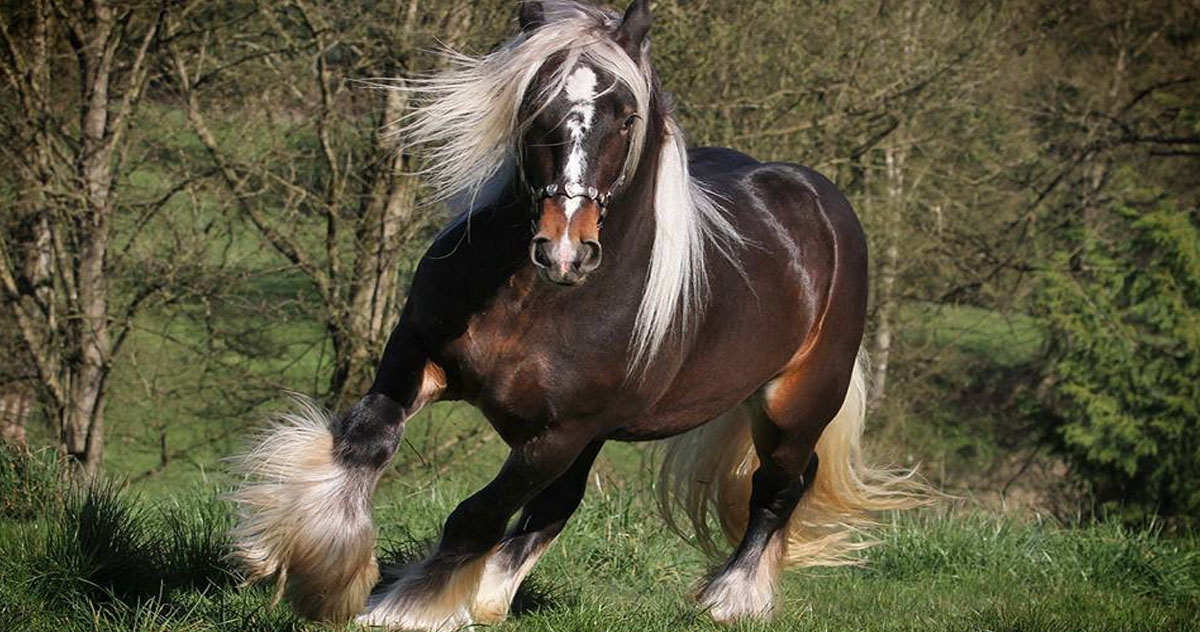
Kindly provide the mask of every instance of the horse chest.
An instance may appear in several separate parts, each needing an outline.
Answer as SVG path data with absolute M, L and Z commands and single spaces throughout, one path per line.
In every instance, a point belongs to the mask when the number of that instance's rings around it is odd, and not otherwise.
M 596 375 L 586 370 L 592 353 L 546 316 L 544 309 L 535 309 L 525 301 L 511 300 L 490 307 L 473 316 L 461 336 L 448 344 L 445 350 L 446 359 L 457 376 L 457 388 L 462 398 L 478 406 L 503 434 L 514 433 L 528 426 L 537 427 L 556 420 L 582 415 L 586 405 L 581 405 L 597 392 Z

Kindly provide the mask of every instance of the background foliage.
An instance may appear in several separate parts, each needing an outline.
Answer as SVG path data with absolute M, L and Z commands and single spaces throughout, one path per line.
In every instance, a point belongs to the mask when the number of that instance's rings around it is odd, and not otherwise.
M 1200 318 L 1200 226 L 1186 213 L 1167 207 L 1143 214 L 1129 209 L 1117 209 L 1113 218 L 1122 237 L 1110 243 L 1093 245 L 1070 256 L 1058 255 L 1044 274 L 1036 305 L 1048 322 L 1052 340 L 1045 392 L 1047 420 L 1064 450 L 1079 463 L 1105 504 L 1123 505 L 1126 515 L 1155 514 L 1196 516 L 1200 508 Z
M 1073 521 L 1106 512 L 1186 529 L 1200 510 L 1198 195 L 1200 186 L 1200 8 L 1196 2 L 911 1 L 663 0 L 655 1 L 654 60 L 694 145 L 728 145 L 762 158 L 810 164 L 839 182 L 859 211 L 872 243 L 872 308 L 867 346 L 875 359 L 872 436 L 878 451 L 895 461 L 920 464 L 935 483 L 994 508 L 1046 514 Z M 510 0 L 311 3 L 301 0 L 138 2 L 7 1 L 0 5 L 0 345 L 0 419 L 6 441 L 36 449 L 49 445 L 83 469 L 127 476 L 153 491 L 222 476 L 219 463 L 287 389 L 316 394 L 342 408 L 361 393 L 396 315 L 415 259 L 446 217 L 423 201 L 419 161 L 385 132 L 409 105 L 371 82 L 437 69 L 440 45 L 481 53 L 513 32 L 516 8 Z M 398 467 L 405 475 L 446 473 L 461 457 L 498 449 L 471 411 L 445 404 L 429 411 Z

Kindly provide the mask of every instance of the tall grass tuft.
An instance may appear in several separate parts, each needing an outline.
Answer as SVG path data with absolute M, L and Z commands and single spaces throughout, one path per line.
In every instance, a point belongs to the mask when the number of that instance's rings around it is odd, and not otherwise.
M 32 452 L 8 443 L 0 443 L 0 518 L 15 520 L 29 520 L 48 515 L 62 506 L 70 491 L 70 485 L 66 484 L 58 452 L 52 449 L 44 449 Z
M 62 528 L 52 542 L 51 558 L 76 560 L 80 584 L 96 598 L 111 596 L 128 601 L 152 596 L 160 592 L 160 542 L 151 523 L 151 517 L 146 507 L 122 492 L 119 486 L 112 482 L 101 482 L 92 486 L 77 500 L 69 504 L 65 513 Z
M 238 582 L 238 577 L 232 570 L 228 561 L 232 548 L 229 536 L 234 520 L 228 508 L 215 493 L 178 500 L 161 511 L 161 522 L 163 527 L 160 549 L 160 572 L 168 588 L 199 588 L 232 586 Z
M 53 456 L 12 452 L 0 459 L 0 490 L 4 493 L 0 540 L 0 629 L 39 629 L 38 621 L 92 621 L 92 628 L 179 629 L 179 620 L 170 618 L 198 607 L 194 595 L 230 589 L 237 581 L 225 560 L 230 547 L 226 534 L 233 518 L 212 492 L 162 505 L 151 504 L 122 488 L 118 482 L 101 480 L 85 487 L 70 484 Z

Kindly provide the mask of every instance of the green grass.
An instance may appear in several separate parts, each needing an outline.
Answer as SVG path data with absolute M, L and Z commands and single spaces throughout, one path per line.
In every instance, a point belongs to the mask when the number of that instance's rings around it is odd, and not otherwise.
M 1073 630 L 1154 631 L 1199 629 L 1200 623 L 1200 543 L 1188 538 L 1168 538 L 1152 530 L 1130 530 L 1111 523 L 1071 529 L 1046 522 L 1022 522 L 945 508 L 899 517 L 879 533 L 883 543 L 870 550 L 868 566 L 789 572 L 782 585 L 783 605 L 773 623 L 736 625 L 734 630 Z M 272 609 L 267 587 L 240 588 L 225 560 L 230 509 L 202 484 L 187 492 L 151 497 L 110 484 L 63 496 L 54 467 L 7 454 L 0 480 L 4 493 L 28 495 L 33 514 L 20 503 L 9 503 L 0 520 L 0 630 L 322 630 L 327 628 L 299 620 L 284 605 Z M 582 508 L 528 582 L 519 599 L 521 613 L 496 630 L 717 630 L 688 600 L 693 583 L 708 568 L 705 560 L 664 528 L 654 511 L 636 447 L 607 450 Z M 436 535 L 439 525 L 455 503 L 489 476 L 497 460 L 477 455 L 478 466 L 453 468 L 437 480 L 390 479 L 376 496 L 382 560 L 407 557 Z
M 1018 366 L 1033 359 L 1045 342 L 1045 328 L 1035 318 L 1019 313 L 1005 313 L 971 306 L 914 302 L 903 305 L 900 316 L 910 346 L 926 346 L 935 351 L 950 352 L 974 357 L 991 365 L 1005 368 Z

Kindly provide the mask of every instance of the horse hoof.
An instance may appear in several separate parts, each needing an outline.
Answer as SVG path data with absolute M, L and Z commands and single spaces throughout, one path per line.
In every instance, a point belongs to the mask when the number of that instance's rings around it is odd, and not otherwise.
M 471 609 L 486 562 L 486 557 L 463 564 L 447 566 L 432 557 L 408 569 L 385 591 L 370 598 L 366 612 L 355 619 L 359 625 L 428 632 L 448 632 L 473 625 Z
M 355 622 L 360 626 L 419 632 L 449 632 L 467 627 L 474 623 L 465 611 L 448 612 L 434 604 L 419 604 L 411 602 L 399 607 L 395 603 L 383 608 L 377 606 L 370 608 L 367 612 L 356 617 Z

